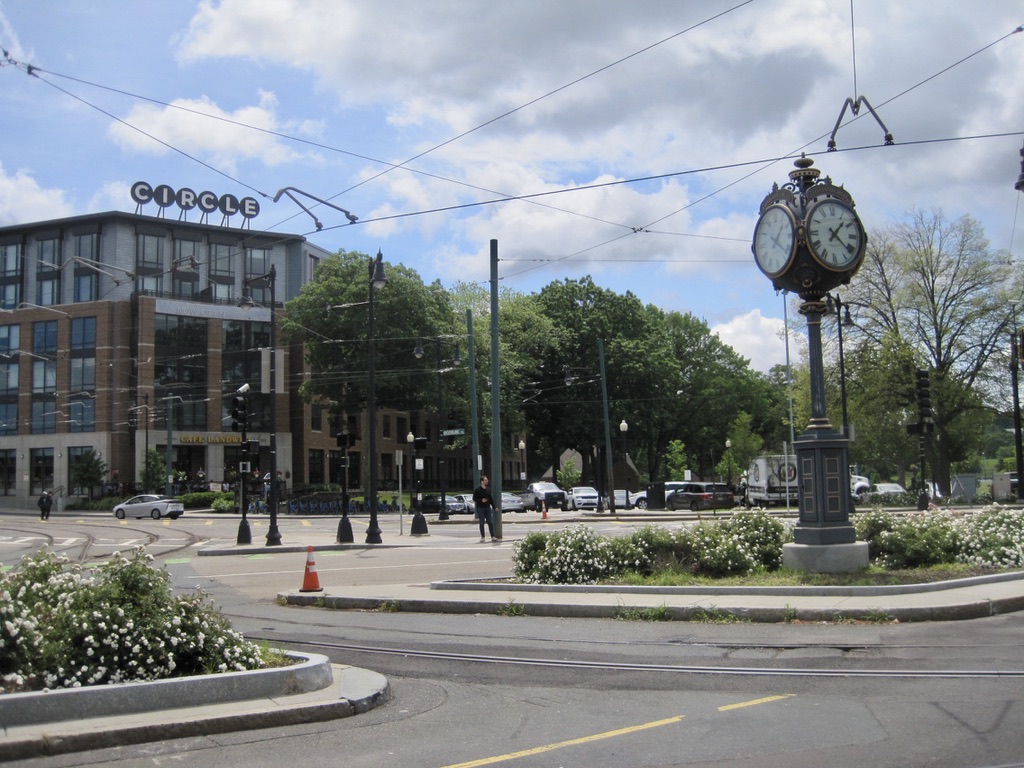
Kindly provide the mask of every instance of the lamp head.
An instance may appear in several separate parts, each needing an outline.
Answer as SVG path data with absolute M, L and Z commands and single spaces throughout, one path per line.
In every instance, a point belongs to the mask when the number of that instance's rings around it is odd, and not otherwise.
M 249 383 L 244 383 L 237 389 L 237 393 L 242 394 L 247 393 L 250 389 Z

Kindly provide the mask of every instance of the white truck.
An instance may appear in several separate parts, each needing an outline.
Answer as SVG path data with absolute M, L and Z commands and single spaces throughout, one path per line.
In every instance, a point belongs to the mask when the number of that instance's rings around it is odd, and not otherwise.
M 798 495 L 796 457 L 792 455 L 765 455 L 753 459 L 748 470 L 746 480 L 746 500 L 748 505 L 753 506 L 766 507 L 779 504 L 785 505 L 788 497 L 789 505 L 798 505 Z

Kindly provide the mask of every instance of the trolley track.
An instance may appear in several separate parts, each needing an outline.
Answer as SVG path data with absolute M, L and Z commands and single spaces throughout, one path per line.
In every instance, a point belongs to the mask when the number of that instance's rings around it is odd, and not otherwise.
M 451 662 L 530 667 L 646 673 L 759 677 L 808 678 L 870 678 L 883 679 L 904 678 L 927 679 L 1024 679 L 1024 670 L 961 670 L 857 668 L 837 669 L 781 667 L 763 667 L 634 662 L 496 655 L 490 655 L 477 652 L 468 653 L 330 642 L 311 640 L 297 640 L 297 645 L 330 653 L 335 652 L 436 660 Z M 251 640 L 279 643 L 282 638 L 247 635 Z M 807 647 L 787 644 L 786 648 Z
M 108 559 L 115 552 L 141 546 L 148 548 L 158 544 L 162 539 L 161 535 L 148 529 L 100 522 L 87 526 L 63 526 L 61 536 L 55 536 L 37 528 L 12 526 L 7 524 L 3 525 L 3 534 L 10 536 L 21 536 L 20 540 L 15 538 L 12 543 L 23 544 L 21 551 L 15 558 L 8 557 L 8 564 L 16 568 L 22 556 L 34 553 L 43 549 L 62 555 L 80 566 Z M 174 556 L 190 549 L 206 539 L 186 530 L 175 529 L 176 536 L 184 538 L 184 542 L 161 550 L 155 557 L 162 559 Z M 120 545 L 102 545 L 107 551 L 96 551 L 100 541 L 105 540 L 116 541 L 127 537 L 127 542 Z M 110 530 L 111 536 L 103 535 Z

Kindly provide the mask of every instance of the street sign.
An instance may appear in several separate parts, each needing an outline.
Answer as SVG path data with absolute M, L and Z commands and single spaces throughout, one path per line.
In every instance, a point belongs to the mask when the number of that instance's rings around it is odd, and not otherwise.
M 440 433 L 442 437 L 461 436 L 465 434 L 465 428 L 456 428 L 443 430 Z

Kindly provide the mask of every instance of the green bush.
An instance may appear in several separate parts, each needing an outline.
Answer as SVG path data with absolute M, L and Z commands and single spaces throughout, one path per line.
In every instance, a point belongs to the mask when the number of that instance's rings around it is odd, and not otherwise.
M 253 669 L 264 666 L 261 648 L 236 633 L 202 593 L 173 596 L 166 571 L 154 569 L 140 547 L 127 557 L 119 555 L 89 575 L 50 552 L 24 558 L 19 569 L 0 574 L 0 681 L 7 691 L 76 687 Z
M 218 494 L 218 498 L 213 501 L 212 506 L 213 511 L 219 513 L 232 513 L 236 510 L 236 505 L 234 493 L 230 492 Z
M 217 500 L 225 495 L 223 492 L 213 491 L 203 491 L 182 494 L 177 497 L 181 500 L 186 509 L 208 509 L 212 507 Z M 231 498 L 233 498 L 233 493 L 227 493 Z

